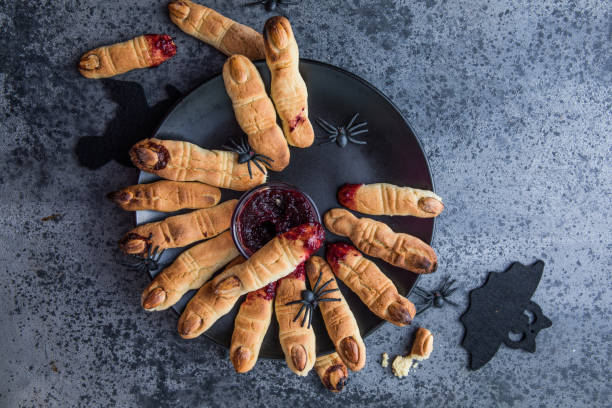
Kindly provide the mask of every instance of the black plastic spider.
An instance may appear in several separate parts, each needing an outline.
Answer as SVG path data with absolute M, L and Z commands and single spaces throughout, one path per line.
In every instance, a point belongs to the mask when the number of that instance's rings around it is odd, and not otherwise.
M 339 291 L 339 288 L 324 291 L 322 290 L 326 287 L 334 280 L 333 278 L 326 282 L 317 289 L 319 283 L 321 278 L 321 272 L 313 288 L 313 291 L 307 290 L 302 290 L 301 295 L 302 299 L 287 303 L 286 305 L 292 305 L 301 303 L 302 305 L 299 311 L 293 320 L 293 322 L 297 321 L 305 308 L 304 316 L 301 325 L 303 327 L 308 317 L 308 328 L 311 328 L 312 315 L 319 302 L 328 301 L 339 301 L 342 299 L 336 298 L 322 298 L 322 296 L 332 292 Z
M 160 251 L 158 246 L 152 249 L 149 245 L 146 256 L 142 257 L 137 255 L 130 255 L 131 261 L 121 261 L 120 264 L 127 267 L 131 270 L 139 272 L 151 272 L 156 270 L 160 268 L 159 262 L 161 257 L 165 250 L 165 249 Z
M 448 299 L 458 288 L 452 286 L 455 282 L 455 280 L 449 280 L 451 276 L 447 276 L 444 280 L 439 288 L 434 290 L 429 291 L 419 287 L 418 286 L 414 287 L 413 292 L 424 300 L 422 303 L 418 303 L 417 306 L 424 306 L 417 311 L 418 315 L 432 306 L 432 305 L 437 308 L 442 308 L 445 302 L 453 306 L 457 306 L 458 304 Z
M 260 0 L 249 3 L 243 5 L 245 6 L 249 6 L 264 5 L 265 10 L 268 11 L 272 11 L 276 10 L 277 6 L 292 5 L 300 4 L 299 3 L 299 1 L 297 2 L 282 0 Z
M 252 161 L 263 174 L 266 171 L 261 167 L 260 162 L 269 167 L 274 160 L 267 156 L 255 152 L 249 144 L 246 135 L 243 135 L 238 141 L 232 140 L 222 147 L 235 152 L 238 153 L 238 163 L 242 164 L 247 162 L 250 178 L 252 178 L 251 163 Z
M 328 136 L 323 138 L 328 140 L 319 144 L 320 145 L 336 142 L 338 146 L 342 147 L 346 146 L 349 141 L 356 144 L 368 144 L 364 141 L 356 140 L 354 136 L 368 132 L 368 129 L 361 129 L 365 126 L 367 126 L 367 122 L 363 122 L 358 124 L 353 125 L 359 114 L 360 113 L 356 113 L 346 126 L 335 126 L 321 118 L 316 118 L 316 123 L 328 133 Z

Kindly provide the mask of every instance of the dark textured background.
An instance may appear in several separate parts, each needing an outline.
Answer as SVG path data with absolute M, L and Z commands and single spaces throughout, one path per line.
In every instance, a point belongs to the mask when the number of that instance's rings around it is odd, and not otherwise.
M 445 198 L 446 210 L 439 220 L 433 245 L 441 258 L 439 272 L 420 281 L 429 288 L 451 273 L 465 289 L 480 285 L 489 270 L 504 270 L 514 259 L 528 264 L 539 258 L 548 263 L 535 298 L 554 325 L 540 333 L 536 355 L 503 347 L 489 364 L 475 373 L 467 370 L 467 354 L 459 345 L 464 331 L 458 318 L 468 299 L 465 290 L 458 298 L 462 307 L 429 311 L 418 320 L 436 335 L 433 357 L 401 381 L 378 364 L 380 353 L 398 354 L 406 348 L 414 330 L 387 325 L 367 340 L 369 363 L 338 397 L 323 390 L 316 375 L 296 378 L 281 361 L 260 361 L 250 374 L 235 376 L 225 350 L 204 340 L 184 341 L 176 335 L 174 313 L 143 313 L 138 295 L 150 278 L 117 266 L 116 240 L 131 226 L 131 215 L 117 210 L 103 199 L 105 193 L 136 180 L 137 171 L 112 162 L 95 171 L 79 167 L 74 150 L 79 137 L 102 135 L 117 107 L 108 97 L 101 82 L 81 78 L 74 65 L 85 50 L 148 32 L 166 32 L 176 37 L 179 55 L 156 69 L 130 72 L 119 79 L 142 83 L 151 106 L 166 98 L 166 83 L 185 93 L 219 71 L 225 57 L 175 28 L 167 18 L 166 1 L 0 1 L 0 271 L 0 407 L 140 406 L 322 406 L 333 402 L 347 406 L 609 406 L 612 397 L 610 379 L 612 351 L 612 237 L 611 233 L 612 159 L 611 87 L 612 83 L 612 30 L 609 3 L 602 1 L 360 1 L 322 2 L 307 0 L 288 9 L 303 56 L 336 64 L 372 82 L 400 106 L 422 140 L 434 174 L 437 192 Z M 207 2 L 224 13 L 259 29 L 270 15 L 261 8 L 241 8 L 238 0 Z M 40 219 L 56 212 L 62 215 L 57 221 Z

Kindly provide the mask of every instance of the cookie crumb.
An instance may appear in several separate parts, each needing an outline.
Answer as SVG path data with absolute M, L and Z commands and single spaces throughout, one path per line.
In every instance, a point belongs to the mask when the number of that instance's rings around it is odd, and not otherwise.
M 51 368 L 55 373 L 59 373 L 59 370 L 56 365 L 54 361 L 51 361 L 50 364 Z
M 381 366 L 387 368 L 389 364 L 389 357 L 387 353 L 386 352 L 382 354 L 382 357 Z
M 406 356 L 396 356 L 393 362 L 392 366 L 392 370 L 395 376 L 399 378 L 402 378 L 408 374 L 413 365 L 413 360 L 411 355 Z

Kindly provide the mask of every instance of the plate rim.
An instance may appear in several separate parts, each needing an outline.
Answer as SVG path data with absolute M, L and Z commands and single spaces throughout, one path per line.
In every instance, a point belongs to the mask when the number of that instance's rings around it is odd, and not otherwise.
M 431 181 L 432 187 L 432 191 L 435 192 L 435 182 L 429 161 L 422 144 L 421 140 L 410 122 L 394 102 L 374 85 L 365 79 L 345 69 L 329 63 L 308 58 L 300 58 L 300 63 L 305 62 L 303 63 L 321 66 L 338 72 L 358 81 L 380 96 L 396 111 L 409 128 L 416 141 L 419 148 L 423 154 L 427 168 L 427 172 Z M 194 93 L 201 87 L 222 76 L 222 69 L 221 71 L 207 79 L 187 92 L 182 96 L 171 106 L 155 128 L 150 137 L 154 137 L 158 136 L 159 131 L 169 119 L 170 115 Z M 379 330 L 387 321 L 383 320 L 377 324 L 368 332 L 361 335 L 364 340 Z M 229 348 L 204 332 L 200 338 L 204 337 L 210 342 L 220 347 L 225 350 L 229 350 Z M 437 216 L 432 219 L 432 227 L 431 238 L 428 244 L 432 244 L 436 234 Z M 403 296 L 408 297 L 421 278 L 421 274 L 416 274 L 417 276 L 411 288 Z M 282 360 L 282 357 L 272 357 L 260 354 L 257 359 L 276 360 Z M 133 212 L 134 225 L 137 225 L 137 212 Z M 330 354 L 335 351 L 333 350 L 319 354 L 317 357 Z M 173 313 L 180 317 L 179 312 L 172 307 L 171 309 Z M 260 62 L 267 63 L 264 59 L 253 60 L 253 63 Z M 139 169 L 138 178 L 139 180 L 143 172 Z M 155 278 L 149 273 L 148 273 L 150 280 Z

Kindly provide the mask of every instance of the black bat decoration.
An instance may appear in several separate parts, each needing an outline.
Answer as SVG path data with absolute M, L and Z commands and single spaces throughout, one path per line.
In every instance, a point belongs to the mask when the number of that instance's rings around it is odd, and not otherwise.
M 526 351 L 535 352 L 536 348 L 535 338 L 540 330 L 552 326 L 552 322 L 544 315 L 541 309 L 537 304 L 530 300 L 536 289 L 543 273 L 544 261 L 538 261 L 529 267 L 517 262 L 512 264 L 505 273 L 490 272 L 484 285 L 471 291 L 469 296 L 470 302 L 468 309 L 460 318 L 465 328 L 465 334 L 461 345 L 470 353 L 471 359 L 470 369 L 476 370 L 485 365 L 495 354 L 502 343 L 513 349 L 521 348 Z M 517 333 L 522 337 L 518 340 L 512 340 L 509 336 L 510 332 Z M 532 322 L 524 311 L 530 311 L 534 317 Z
M 115 115 L 107 124 L 103 136 L 85 136 L 78 139 L 75 151 L 80 165 L 93 170 L 98 169 L 113 159 L 124 166 L 133 166 L 129 157 L 129 150 L 137 142 L 150 136 L 158 125 L 160 121 L 168 111 L 183 95 L 178 89 L 171 85 L 165 87 L 168 98 L 150 106 L 147 100 L 144 89 L 139 83 L 109 79 L 100 79 L 102 85 L 110 99 L 117 104 Z

